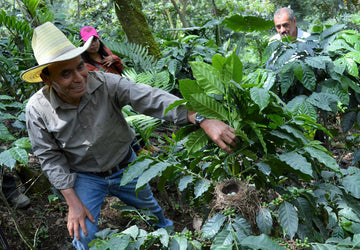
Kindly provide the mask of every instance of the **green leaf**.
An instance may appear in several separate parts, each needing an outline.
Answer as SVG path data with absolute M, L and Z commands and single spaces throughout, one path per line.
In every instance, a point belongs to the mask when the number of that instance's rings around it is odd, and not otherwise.
M 312 120 L 317 121 L 317 114 L 316 110 L 312 104 L 306 101 L 305 101 L 298 105 L 297 107 L 293 112 L 296 116 L 305 115 L 311 118 Z
M 121 233 L 129 235 L 134 239 L 136 239 L 139 234 L 140 230 L 139 229 L 136 225 L 132 225 L 134 226 L 131 226 L 123 231 Z
M 311 165 L 307 160 L 306 158 L 299 154 L 295 152 L 288 152 L 290 153 L 285 153 L 278 156 L 281 161 L 284 162 L 292 168 L 296 170 L 298 170 L 307 175 L 312 176 L 313 174 L 312 166 Z
M 338 173 L 340 173 L 340 168 L 335 159 L 331 156 L 323 151 L 320 150 L 313 147 L 306 147 L 303 149 L 311 155 L 311 157 L 312 157 L 316 159 L 321 163 L 323 164 L 328 168 Z
M 339 74 L 343 74 L 346 68 L 346 63 L 345 58 L 342 57 L 337 59 L 333 62 L 334 66 L 334 71 Z
M 348 248 L 344 248 L 342 249 L 335 245 L 329 244 L 324 244 L 316 243 L 311 245 L 311 250 L 344 250 Z
M 309 140 L 304 136 L 303 132 L 298 130 L 298 129 L 293 127 L 289 125 L 282 125 L 280 128 L 286 131 L 302 141 L 303 144 L 308 144 L 309 142 Z
M 286 71 L 290 71 L 292 67 L 295 62 L 289 60 L 293 60 L 293 55 L 296 54 L 296 50 L 292 49 L 286 49 L 278 58 L 276 63 L 279 65 L 284 65 L 281 71 L 281 73 L 285 73 Z M 286 65 L 287 64 L 289 65 Z
M 222 56 L 218 54 L 215 54 L 212 58 L 212 66 L 218 70 L 220 73 L 223 69 L 223 66 L 226 60 L 227 59 Z
M 169 105 L 165 110 L 164 115 L 165 115 L 171 110 L 174 108 L 183 104 L 187 102 L 186 101 L 185 99 L 180 99 L 182 100 L 178 100 Z
M 328 63 L 332 62 L 332 59 L 328 56 L 318 56 L 314 57 L 308 57 L 305 59 L 305 63 L 311 67 L 319 69 L 321 69 L 325 70 L 326 68 L 326 63 Z
M 270 134 L 277 137 L 281 139 L 287 140 L 289 142 L 294 144 L 297 143 L 295 139 L 288 134 L 282 132 L 277 130 L 272 130 L 274 131 L 270 131 Z
M 314 106 L 319 108 L 323 110 L 332 112 L 331 106 L 332 104 L 336 104 L 339 99 L 336 95 L 327 93 L 320 92 L 322 93 L 314 92 L 308 97 L 307 102 L 311 103 Z
M 214 237 L 220 230 L 227 217 L 224 215 L 220 213 L 216 213 L 215 215 L 208 220 L 202 228 L 203 235 L 202 236 L 207 239 L 210 239 Z
M 189 154 L 199 151 L 201 149 L 206 146 L 209 140 L 209 138 L 205 132 L 201 129 L 198 129 L 198 130 L 189 135 L 186 142 L 185 143 L 186 148 Z
M 258 126 L 255 122 L 251 121 L 248 122 L 248 123 L 254 131 L 256 133 L 257 137 L 261 144 L 264 150 L 265 154 L 267 154 L 267 146 L 260 128 Z
M 360 219 L 358 215 L 356 215 L 356 214 L 351 208 L 347 207 L 342 209 L 339 212 L 339 216 L 342 217 L 347 218 L 347 219 L 352 221 L 355 222 L 359 223 L 360 221 Z
M 256 222 L 258 227 L 261 232 L 265 234 L 269 234 L 271 231 L 273 223 L 271 215 L 271 213 L 268 208 L 262 207 L 261 207 L 257 213 L 256 218 Z
M 348 132 L 354 125 L 356 120 L 357 113 L 355 111 L 351 111 L 347 113 L 343 116 L 342 125 L 342 129 L 344 133 Z
M 260 110 L 260 112 L 268 106 L 270 102 L 270 95 L 266 89 L 255 87 L 250 89 L 250 94 L 253 101 L 259 106 Z
M 225 249 L 232 250 L 233 248 L 233 241 L 234 239 L 233 234 L 230 230 L 226 229 L 223 229 L 221 232 L 216 235 L 212 243 L 211 248 L 211 249 L 215 249 L 220 250 L 218 249 L 225 250 Z
M 204 94 L 194 94 L 190 97 L 193 97 L 189 101 L 192 107 L 199 113 L 208 118 L 212 119 L 225 120 L 229 120 L 228 117 L 228 113 L 226 109 L 224 108 L 223 104 L 215 100 L 215 99 Z
M 14 142 L 13 144 L 18 147 L 24 149 L 30 149 L 32 147 L 29 137 L 23 137 L 19 139 Z
M 16 163 L 16 161 L 12 156 L 9 151 L 10 150 L 6 150 L 0 153 L 0 166 L 5 166 L 9 168 L 11 169 L 9 170 L 12 170 Z
M 325 38 L 330 36 L 342 30 L 345 26 L 345 24 L 339 24 L 337 25 L 331 26 L 330 28 L 326 29 L 321 33 L 320 37 L 321 39 L 325 39 Z
M 251 235 L 251 227 L 249 223 L 247 222 L 245 218 L 240 215 L 236 215 L 234 219 L 233 218 L 233 223 L 232 225 L 236 232 L 237 239 L 239 239 L 241 240 L 245 238 L 250 235 Z
M 303 82 L 304 87 L 311 91 L 314 91 L 316 86 L 316 78 L 315 74 L 311 68 L 307 65 L 303 63 L 301 64 L 303 72 L 303 76 L 301 80 L 302 84 Z
M 292 240 L 294 236 L 298 229 L 298 216 L 296 211 L 293 205 L 286 201 L 285 201 L 280 205 L 279 210 L 279 218 L 280 224 L 283 229 L 290 238 Z
M 330 45 L 326 48 L 327 51 L 332 52 L 337 52 L 339 50 L 351 51 L 355 51 L 345 40 L 341 39 L 337 39 L 333 41 L 332 41 Z
M 15 148 L 11 148 L 8 150 L 11 156 L 17 161 L 25 165 L 26 166 L 28 166 L 28 155 L 26 150 L 24 149 L 19 148 L 17 147 L 13 147 Z
M 176 73 L 178 62 L 178 60 L 174 59 L 172 61 L 171 59 L 168 63 L 168 67 L 167 67 L 170 73 L 170 74 L 175 75 Z
M 110 238 L 110 239 L 107 243 L 109 244 L 103 245 L 105 246 L 101 245 L 102 249 L 126 249 L 129 245 L 131 241 L 130 235 L 117 235 L 115 236 Z M 96 249 L 98 249 L 97 247 Z
M 257 163 L 256 162 L 256 166 L 258 166 L 258 168 L 263 174 L 268 176 L 269 175 L 271 174 L 271 168 L 268 164 L 261 162 Z
M 293 83 L 295 76 L 293 71 L 291 70 L 292 71 L 288 71 L 281 75 L 281 84 L 280 82 L 281 88 L 281 94 L 284 95 L 286 94 L 288 90 L 291 86 Z
M 227 56 L 225 63 L 224 62 L 222 73 L 223 77 L 223 81 L 226 83 L 231 81 L 232 80 L 238 83 L 241 83 L 242 79 L 243 64 L 241 62 L 239 58 L 234 51 L 228 58 Z
M 185 236 L 175 236 L 171 238 L 170 244 L 168 249 L 180 250 L 184 250 L 187 249 L 188 242 Z
M 351 195 L 358 199 L 360 199 L 360 173 L 356 173 L 356 174 L 344 177 L 342 180 L 342 183 L 346 191 L 351 193 Z
M 346 68 L 349 74 L 357 78 L 359 77 L 359 70 L 357 66 L 357 63 L 353 60 L 355 59 L 351 58 L 345 56 Z
M 267 90 L 270 90 L 274 85 L 276 81 L 276 76 L 275 72 L 271 72 L 273 71 L 269 72 L 268 72 L 266 80 L 263 84 L 263 88 Z
M 149 159 L 144 159 L 141 161 L 137 161 L 130 165 L 126 171 L 125 170 L 121 181 L 120 186 L 123 186 L 130 182 L 139 176 L 148 168 L 151 163 L 153 163 L 153 160 Z
M 181 79 L 183 80 L 179 80 L 179 89 L 183 97 L 188 100 L 189 99 L 191 99 L 191 95 L 195 93 L 204 93 L 203 91 L 198 85 L 195 80 L 185 79 Z
M 5 125 L 1 122 L 0 123 L 0 141 L 12 141 L 16 140 L 16 138 L 10 134 L 10 133 Z
M 302 216 L 303 220 L 311 225 L 312 225 L 312 221 L 313 213 L 312 208 L 310 204 L 307 199 L 306 199 L 302 197 L 298 197 L 295 202 L 296 207 L 298 210 L 300 215 Z
M 163 228 L 159 228 L 159 229 L 152 233 L 152 235 L 157 236 L 161 237 L 160 238 L 160 241 L 161 243 L 164 247 L 168 247 L 169 243 L 170 237 L 167 231 Z
M 197 61 L 194 61 L 190 62 L 194 77 L 201 88 L 208 94 L 223 95 L 224 93 L 224 87 L 222 83 L 221 82 L 220 72 L 212 66 L 204 62 Z
M 224 19 L 222 23 L 227 28 L 232 30 L 236 32 L 241 31 L 251 32 L 254 31 L 264 31 L 269 29 L 273 27 L 273 21 L 269 20 L 265 20 L 265 19 L 254 16 L 248 16 L 234 15 L 232 16 Z
M 350 52 L 345 55 L 345 56 L 352 59 L 358 63 L 360 64 L 360 52 Z M 359 41 L 360 40 L 357 40 L 357 44 Z
M 278 126 L 280 126 L 284 124 L 284 118 L 282 116 L 275 114 L 269 114 L 267 115 L 270 120 Z
M 285 250 L 286 248 L 273 241 L 270 237 L 264 234 L 262 234 L 258 236 L 249 236 L 242 241 L 241 244 L 243 246 L 247 247 L 251 249 L 271 250 Z
M 117 229 L 113 230 L 109 228 L 105 228 L 105 229 L 96 233 L 95 236 L 99 237 L 101 239 L 105 239 L 112 236 L 113 235 L 119 231 Z
M 302 66 L 300 62 L 295 62 L 293 65 L 293 70 L 294 74 L 299 81 L 302 81 L 303 77 L 303 70 Z
M 148 183 L 149 183 L 151 179 L 157 176 L 165 170 L 168 169 L 166 168 L 172 165 L 169 163 L 164 162 L 160 162 L 151 166 L 146 170 L 142 173 L 137 182 L 136 186 L 136 190 L 142 187 Z
M 212 184 L 208 181 L 206 181 L 201 179 L 199 180 L 195 183 L 194 191 L 195 199 L 199 197 L 208 190 L 211 185 Z
M 184 176 L 180 179 L 178 187 L 181 192 L 185 190 L 189 183 L 192 183 L 193 179 L 193 176 L 187 175 L 188 176 Z

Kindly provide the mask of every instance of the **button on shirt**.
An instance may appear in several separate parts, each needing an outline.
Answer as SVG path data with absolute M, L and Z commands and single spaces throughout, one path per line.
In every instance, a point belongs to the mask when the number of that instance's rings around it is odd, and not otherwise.
M 188 124 L 186 106 L 180 106 L 170 111 L 164 116 L 165 109 L 179 98 L 164 91 L 142 84 L 135 84 L 128 79 L 114 74 L 99 72 L 88 72 L 87 93 L 81 99 L 78 107 L 64 102 L 59 98 L 51 87 L 45 86 L 31 97 L 26 107 L 26 119 L 29 136 L 32 143 L 34 154 L 38 157 L 43 171 L 55 188 L 62 189 L 72 188 L 76 178 L 76 172 L 102 172 L 110 169 L 123 160 L 134 137 L 135 133 L 128 125 L 121 111 L 122 106 L 131 105 L 134 110 L 146 115 L 171 121 L 178 125 Z

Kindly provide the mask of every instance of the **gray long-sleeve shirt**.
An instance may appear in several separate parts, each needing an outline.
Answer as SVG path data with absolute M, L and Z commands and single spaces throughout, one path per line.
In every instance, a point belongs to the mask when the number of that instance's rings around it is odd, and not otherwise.
M 134 131 L 130 128 L 122 114 L 121 108 L 126 105 L 131 105 L 134 110 L 146 115 L 171 121 L 179 125 L 188 123 L 187 116 L 187 111 L 184 106 L 180 106 L 164 115 L 165 109 L 178 98 L 164 91 L 142 84 L 135 84 L 128 79 L 114 74 L 108 74 L 100 72 L 88 72 L 87 92 L 81 99 L 79 106 L 75 106 L 64 102 L 57 96 L 53 89 L 46 86 L 41 89 L 30 98 L 26 108 L 26 117 L 29 136 L 32 143 L 34 154 L 38 157 L 43 171 L 53 185 L 59 189 L 72 188 L 77 175 L 69 170 L 80 172 L 102 172 L 110 169 L 123 160 L 134 137 Z

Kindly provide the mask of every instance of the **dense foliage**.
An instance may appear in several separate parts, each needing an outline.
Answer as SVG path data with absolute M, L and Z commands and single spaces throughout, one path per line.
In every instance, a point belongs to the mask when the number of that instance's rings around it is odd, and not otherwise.
M 16 3 L 5 1 L 0 6 L 9 10 L 0 12 L 0 60 L 2 67 L 0 74 L 0 139 L 1 143 L 0 166 L 13 169 L 16 164 L 27 165 L 31 147 L 26 134 L 23 111 L 27 100 L 33 92 L 41 87 L 37 84 L 26 84 L 19 79 L 20 72 L 36 64 L 31 52 L 30 38 L 34 27 L 48 20 L 53 21 L 75 44 L 79 45 L 78 30 L 84 25 L 95 25 L 100 31 L 101 38 L 112 51 L 120 56 L 125 64 L 125 76 L 136 82 L 142 82 L 171 92 L 184 98 L 168 108 L 184 104 L 208 118 L 219 119 L 234 127 L 239 141 L 231 154 L 225 153 L 211 143 L 203 131 L 190 124 L 160 142 L 161 150 L 156 155 L 142 154 L 124 174 L 122 185 L 138 177 L 138 190 L 156 177 L 159 190 L 173 189 L 182 194 L 183 200 L 202 216 L 201 230 L 184 229 L 181 233 L 162 229 L 146 231 L 135 225 L 120 232 L 108 229 L 98 233 L 99 238 L 92 242 L 92 249 L 104 249 L 122 246 L 128 249 L 149 248 L 155 244 L 160 248 L 200 249 L 205 247 L 213 249 L 273 249 L 296 248 L 331 249 L 357 247 L 360 243 L 360 173 L 357 163 L 360 158 L 357 145 L 360 136 L 349 133 L 360 125 L 360 95 L 359 80 L 360 48 L 358 4 L 353 1 L 290 1 L 302 26 L 311 28 L 312 36 L 302 41 L 278 41 L 268 44 L 273 25 L 271 15 L 277 7 L 287 5 L 289 1 L 197 1 L 143 1 L 143 10 L 162 51 L 162 58 L 158 60 L 148 54 L 146 48 L 126 42 L 125 34 L 118 25 L 111 1 L 55 1 L 23 0 Z M 150 147 L 154 130 L 160 126 L 167 127 L 167 123 L 137 114 L 126 106 L 124 113 L 143 141 L 143 145 Z M 345 169 L 340 167 L 329 150 L 334 136 L 345 132 L 349 134 L 348 144 L 354 152 L 353 165 Z M 129 207 L 116 207 L 126 213 L 133 213 L 135 219 L 147 221 L 156 219 L 145 212 Z M 342 131 L 335 131 L 332 125 L 339 118 Z M 313 139 L 320 130 L 322 135 L 321 141 Z

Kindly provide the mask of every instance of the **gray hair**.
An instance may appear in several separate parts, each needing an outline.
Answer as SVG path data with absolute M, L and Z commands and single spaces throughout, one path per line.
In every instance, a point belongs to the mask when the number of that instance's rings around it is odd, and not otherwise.
M 295 17 L 293 10 L 287 7 L 283 7 L 285 8 L 281 8 L 276 11 L 274 15 L 274 19 L 276 15 L 277 16 L 281 16 L 285 14 L 287 14 L 292 21 Z

